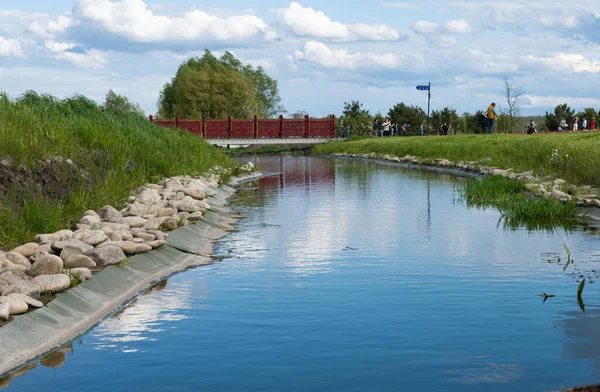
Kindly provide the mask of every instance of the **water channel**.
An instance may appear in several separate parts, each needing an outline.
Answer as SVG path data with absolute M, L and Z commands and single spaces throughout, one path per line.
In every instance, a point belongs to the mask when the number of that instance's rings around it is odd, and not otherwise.
M 463 179 L 367 162 L 311 157 L 253 158 L 261 170 L 275 174 L 244 186 L 230 204 L 248 218 L 239 221 L 238 230 L 221 240 L 216 247 L 216 263 L 172 276 L 70 345 L 31 365 L 27 374 L 0 382 L 11 391 L 148 391 L 227 390 L 296 391 L 319 390 L 342 391 L 482 391 L 544 391 L 600 381 L 600 297 L 597 284 L 588 284 L 584 290 L 585 312 L 578 305 L 576 294 L 579 277 L 600 268 L 600 238 L 594 229 L 584 228 L 531 231 L 525 228 L 505 228 L 496 210 L 470 208 L 456 198 L 455 188 Z M 565 270 L 565 242 L 576 262 Z M 536 295 L 545 292 L 556 296 L 546 300 Z

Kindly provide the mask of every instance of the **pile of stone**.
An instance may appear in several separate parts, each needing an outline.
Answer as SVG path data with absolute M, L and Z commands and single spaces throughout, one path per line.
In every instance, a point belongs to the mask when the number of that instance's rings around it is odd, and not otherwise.
M 40 297 L 58 293 L 92 277 L 94 273 L 105 267 L 120 263 L 128 257 L 158 248 L 166 244 L 168 232 L 203 218 L 204 214 L 211 208 L 206 199 L 217 192 L 223 174 L 230 174 L 231 169 L 215 167 L 208 174 L 198 177 L 183 176 L 168 178 L 154 184 L 147 184 L 139 188 L 129 199 L 129 203 L 121 211 L 111 206 L 106 206 L 97 211 L 86 211 L 74 230 L 63 230 L 50 234 L 40 234 L 35 237 L 35 242 L 24 244 L 8 252 L 0 252 L 0 320 L 7 320 L 9 316 L 25 313 L 31 308 L 41 307 Z M 238 173 L 251 173 L 254 169 L 252 162 L 236 169 Z
M 492 158 L 485 158 L 478 161 L 460 162 L 456 163 L 444 158 L 438 158 L 431 160 L 426 160 L 416 156 L 408 155 L 401 157 L 386 154 L 384 155 L 374 153 L 364 154 L 333 153 L 332 156 L 377 159 L 388 161 L 409 163 L 421 165 L 426 165 L 452 167 L 485 175 L 504 176 L 518 181 L 524 183 L 527 190 L 538 197 L 554 199 L 562 203 L 568 202 L 572 202 L 581 207 L 593 207 L 600 208 L 600 189 L 594 188 L 588 185 L 580 186 L 569 184 L 564 180 L 547 176 L 543 178 L 538 178 L 533 175 L 533 171 L 529 171 L 521 173 L 516 172 L 512 169 L 502 169 L 488 165 L 492 162 Z

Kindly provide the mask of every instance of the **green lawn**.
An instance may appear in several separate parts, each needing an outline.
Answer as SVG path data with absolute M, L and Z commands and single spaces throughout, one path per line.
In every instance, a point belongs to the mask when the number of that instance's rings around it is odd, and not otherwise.
M 5 162 L 12 161 L 12 165 L 0 167 L 0 248 L 7 249 L 17 244 L 31 240 L 35 234 L 52 232 L 69 227 L 88 209 L 97 209 L 107 204 L 118 206 L 124 202 L 133 189 L 147 182 L 169 176 L 201 173 L 216 165 L 230 167 L 234 162 L 224 154 L 188 132 L 171 130 L 157 126 L 138 116 L 126 114 L 118 115 L 105 112 L 92 101 L 80 96 L 65 100 L 29 93 L 14 101 L 5 94 L 0 93 L 0 158 Z M 69 158 L 75 166 L 64 162 Z
M 412 155 L 426 159 L 445 158 L 455 162 L 464 161 L 476 161 L 486 158 L 491 158 L 491 163 L 485 165 L 523 172 L 533 170 L 535 175 L 541 177 L 551 175 L 576 185 L 589 185 L 600 188 L 600 132 L 591 133 L 579 133 L 516 135 L 504 134 L 484 135 L 446 136 L 370 138 L 330 143 L 314 147 L 319 154 L 342 153 L 351 153 L 356 154 L 375 153 L 399 156 Z

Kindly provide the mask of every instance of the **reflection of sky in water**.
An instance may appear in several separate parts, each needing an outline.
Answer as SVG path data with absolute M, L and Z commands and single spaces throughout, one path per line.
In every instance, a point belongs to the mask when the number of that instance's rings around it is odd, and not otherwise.
M 167 286 L 148 293 L 86 335 L 60 369 L 35 368 L 27 375 L 11 382 L 15 391 L 35 390 L 43 381 L 49 390 L 76 391 L 84 383 L 87 390 L 179 391 L 184 390 L 338 390 L 526 391 L 551 390 L 595 382 L 600 378 L 600 295 L 595 284 L 585 287 L 586 314 L 577 309 L 575 278 L 563 272 L 564 264 L 548 263 L 548 259 L 565 253 L 563 244 L 567 242 L 576 260 L 571 272 L 595 268 L 600 260 L 597 235 L 581 231 L 529 232 L 522 229 L 504 230 L 494 209 L 474 210 L 456 202 L 453 186 L 462 182 L 454 178 L 359 162 L 302 157 L 298 158 L 257 158 L 261 170 L 284 173 L 263 179 L 258 184 L 245 186 L 232 206 L 249 218 L 239 221 L 239 230 L 218 243 L 216 251 L 223 261 L 171 277 Z M 556 295 L 545 303 L 535 295 L 544 292 Z
M 180 313 L 184 310 L 189 308 L 189 297 L 191 293 L 190 283 L 169 285 L 169 290 L 163 291 L 160 285 L 152 289 L 147 293 L 138 298 L 131 304 L 114 315 L 98 326 L 91 334 L 95 338 L 94 348 L 98 350 L 107 349 L 114 349 L 126 353 L 136 352 L 140 349 L 130 347 L 131 342 L 156 341 L 155 335 L 164 331 L 164 328 L 173 328 L 174 322 L 183 320 L 188 317 Z

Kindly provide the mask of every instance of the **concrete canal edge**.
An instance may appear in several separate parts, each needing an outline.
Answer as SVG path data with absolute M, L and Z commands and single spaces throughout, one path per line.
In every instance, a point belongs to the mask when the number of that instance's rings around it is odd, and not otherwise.
M 156 283 L 175 273 L 191 267 L 212 264 L 211 255 L 215 241 L 225 236 L 233 229 L 238 218 L 233 214 L 226 204 L 236 191 L 234 187 L 243 182 L 258 179 L 262 173 L 252 174 L 231 179 L 228 185 L 221 186 L 214 195 L 207 199 L 212 208 L 201 221 L 178 229 L 170 233 L 167 244 L 153 251 L 131 257 L 125 263 L 108 267 L 78 286 L 60 294 L 45 307 L 18 317 L 0 329 L 0 377 L 77 338 L 127 304 Z

